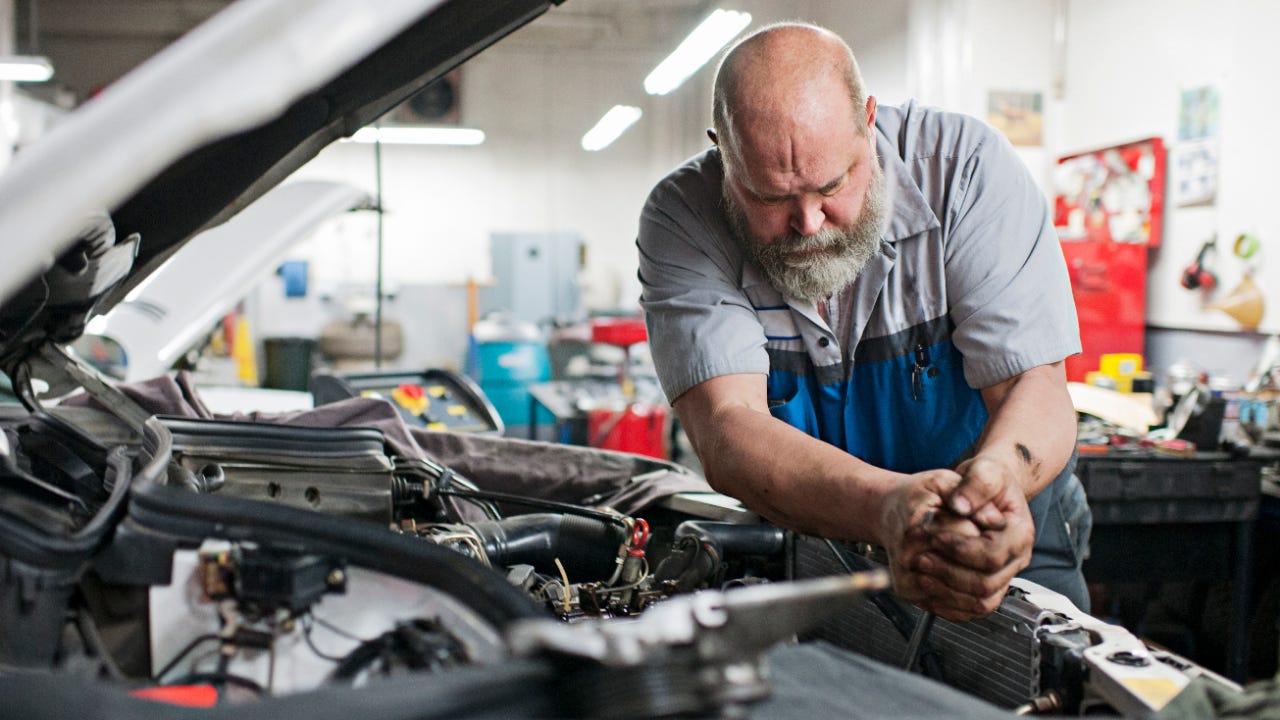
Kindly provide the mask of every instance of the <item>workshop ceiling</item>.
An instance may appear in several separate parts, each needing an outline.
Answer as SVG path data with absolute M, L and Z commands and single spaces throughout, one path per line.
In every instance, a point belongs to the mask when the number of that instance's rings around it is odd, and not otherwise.
M 56 69 L 55 86 L 60 92 L 59 104 L 74 104 L 82 101 L 229 4 L 230 0 L 15 0 L 15 37 L 19 50 L 47 55 Z M 656 57 L 670 51 L 671 38 L 682 37 L 711 6 L 710 0 L 568 0 L 500 44 L 499 52 L 526 52 L 538 49 L 579 52 L 654 52 Z

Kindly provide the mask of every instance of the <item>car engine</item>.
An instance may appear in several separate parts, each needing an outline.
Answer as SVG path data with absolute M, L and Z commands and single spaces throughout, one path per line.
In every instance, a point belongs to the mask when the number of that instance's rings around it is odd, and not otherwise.
M 361 688 L 403 677 L 453 678 L 459 671 L 529 666 L 553 715 L 651 717 L 723 714 L 768 696 L 770 685 L 762 658 L 770 647 L 793 638 L 821 639 L 933 677 L 998 706 L 1027 712 L 1148 714 L 1197 677 L 1231 683 L 1082 613 L 1059 596 L 1029 583 L 1016 585 L 995 615 L 972 623 L 936 622 L 893 598 L 872 551 L 783 531 L 725 503 L 688 470 L 651 458 L 503 438 L 406 431 L 389 403 L 357 398 L 320 409 L 324 417 L 230 419 L 170 416 L 194 390 L 166 377 L 140 390 L 111 386 L 66 352 L 48 347 L 12 374 L 25 407 L 4 407 L 0 453 L 0 537 L 4 568 L 0 658 L 8 668 L 69 674 L 178 704 L 251 704 L 336 688 Z M 47 408 L 36 397 L 36 385 L 88 391 Z M 567 490 L 549 479 L 594 475 L 592 482 Z M 403 452 L 407 437 L 421 443 L 418 452 Z M 668 486 L 647 495 L 636 488 Z

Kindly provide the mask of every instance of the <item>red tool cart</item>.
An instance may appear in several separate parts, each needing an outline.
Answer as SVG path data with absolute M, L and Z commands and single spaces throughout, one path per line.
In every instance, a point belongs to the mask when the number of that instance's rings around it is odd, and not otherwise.
M 642 318 L 599 318 L 591 321 L 592 341 L 616 346 L 624 349 L 626 358 L 619 364 L 618 383 L 622 390 L 622 403 L 615 406 L 601 406 L 588 412 L 588 442 L 591 446 L 640 454 L 661 458 L 669 457 L 665 442 L 667 424 L 665 407 L 637 400 L 633 380 L 630 376 L 630 347 L 647 341 L 647 330 Z
M 1087 372 L 1098 369 L 1100 355 L 1108 353 L 1143 353 L 1145 326 L 1145 297 L 1148 249 L 1160 244 L 1165 185 L 1166 150 L 1161 138 L 1150 138 L 1062 157 L 1056 172 L 1055 223 L 1069 271 L 1080 325 L 1082 353 L 1066 360 L 1067 377 L 1072 381 L 1084 381 Z

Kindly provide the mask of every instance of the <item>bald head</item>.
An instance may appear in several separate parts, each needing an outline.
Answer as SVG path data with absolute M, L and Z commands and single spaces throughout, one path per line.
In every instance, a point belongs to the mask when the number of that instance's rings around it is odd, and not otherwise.
M 764 131 L 789 132 L 796 127 L 832 121 L 837 116 L 850 116 L 859 132 L 866 133 L 866 94 L 856 61 L 850 48 L 841 38 L 826 29 L 802 23 L 782 23 L 765 27 L 743 39 L 727 52 L 716 75 L 713 104 L 713 126 L 727 166 L 740 149 L 745 136 Z

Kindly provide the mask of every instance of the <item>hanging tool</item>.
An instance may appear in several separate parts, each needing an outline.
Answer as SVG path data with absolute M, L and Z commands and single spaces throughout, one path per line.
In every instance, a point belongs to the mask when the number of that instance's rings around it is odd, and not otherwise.
M 1239 284 L 1225 296 L 1209 307 L 1226 313 L 1239 323 L 1244 329 L 1252 331 L 1256 330 L 1265 312 L 1265 297 L 1263 291 L 1253 279 L 1253 274 L 1259 269 L 1261 257 L 1260 252 L 1261 242 L 1257 236 L 1249 233 L 1241 233 L 1235 239 L 1231 247 L 1232 254 L 1245 264 Z
M 1207 263 L 1211 252 L 1216 252 L 1216 235 L 1202 245 L 1195 260 L 1184 269 L 1181 280 L 1182 287 L 1191 290 L 1199 289 L 1206 292 L 1211 291 L 1216 285 L 1217 279 L 1213 272 L 1208 268 Z
M 1242 260 L 1250 260 L 1256 255 L 1261 246 L 1261 242 L 1256 235 L 1249 233 L 1241 233 L 1236 238 L 1233 244 L 1233 253 Z

